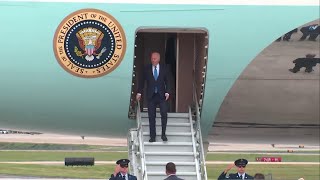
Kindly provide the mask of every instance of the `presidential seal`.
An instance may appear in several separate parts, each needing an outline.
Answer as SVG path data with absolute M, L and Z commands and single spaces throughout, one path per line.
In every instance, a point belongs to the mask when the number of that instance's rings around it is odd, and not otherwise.
M 95 9 L 82 9 L 71 14 L 62 21 L 56 30 L 53 43 L 55 56 L 60 65 L 67 71 L 74 75 L 79 77 L 90 78 L 99 77 L 107 74 L 114 70 L 121 62 L 125 53 L 126 45 L 126 41 L 124 31 L 118 22 L 108 13 Z

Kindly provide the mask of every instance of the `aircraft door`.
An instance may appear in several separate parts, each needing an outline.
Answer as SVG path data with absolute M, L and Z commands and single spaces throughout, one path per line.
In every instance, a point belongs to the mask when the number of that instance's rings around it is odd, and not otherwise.
M 176 77 L 177 81 L 176 90 L 177 94 L 176 95 L 177 98 L 176 103 L 176 112 L 188 112 L 188 107 L 192 104 L 193 98 L 192 94 L 193 88 L 193 80 L 194 82 L 193 73 L 193 68 L 194 70 L 193 64 L 195 57 L 195 53 L 194 34 L 188 33 L 180 33 L 178 34 L 177 45 L 177 55 L 177 70 Z
M 135 119 L 135 98 L 137 86 L 142 75 L 144 66 L 150 63 L 150 58 L 151 52 L 156 51 L 160 53 L 161 57 L 160 63 L 165 63 L 169 70 L 169 80 L 171 87 L 170 97 L 168 102 L 169 106 L 169 112 L 188 112 L 188 108 L 193 102 L 193 95 L 194 89 L 197 89 L 198 101 L 201 108 L 203 93 L 205 79 L 207 55 L 207 45 L 208 41 L 206 32 L 202 30 L 190 30 L 190 31 L 175 29 L 166 31 L 166 29 L 160 29 L 156 30 L 152 29 L 144 29 L 136 33 L 135 43 L 134 58 L 132 85 L 132 93 L 130 101 L 129 114 L 129 118 Z M 147 111 L 147 98 L 144 93 L 140 102 L 142 111 Z

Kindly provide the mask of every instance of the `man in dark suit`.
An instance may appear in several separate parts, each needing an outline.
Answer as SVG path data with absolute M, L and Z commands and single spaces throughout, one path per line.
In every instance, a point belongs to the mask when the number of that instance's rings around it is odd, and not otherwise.
M 317 65 L 318 62 L 320 65 L 320 58 L 315 58 L 316 54 L 307 54 L 305 58 L 298 58 L 293 61 L 293 63 L 296 65 L 291 69 L 288 70 L 293 73 L 297 73 L 303 67 L 305 67 L 305 72 L 310 73 L 313 71 L 313 67 Z
M 309 36 L 309 40 L 316 40 L 314 39 L 318 36 L 313 35 L 318 33 L 320 32 L 316 32 L 320 30 L 316 28 L 320 25 L 316 24 L 311 24 L 313 25 L 306 26 L 301 28 L 300 30 L 303 34 L 301 38 L 300 37 L 300 41 L 302 41 L 306 39 L 307 37 L 308 36 Z M 314 36 L 311 36 L 312 35 Z
M 127 159 L 121 159 L 116 162 L 116 164 L 117 164 L 115 168 L 115 170 L 113 174 L 111 174 L 111 176 L 109 180 L 137 180 L 136 176 L 130 175 L 128 172 L 128 163 L 131 161 Z
M 318 25 L 315 30 L 310 33 L 309 40 L 312 41 L 316 41 L 316 39 L 320 34 L 320 26 Z
M 253 177 L 245 173 L 245 168 L 248 162 L 246 159 L 238 159 L 232 164 L 227 167 L 218 178 L 218 180 L 222 180 L 229 179 L 231 180 L 236 179 L 244 179 L 242 180 L 249 179 L 253 179 Z M 228 171 L 234 167 L 235 166 L 237 166 L 237 173 L 231 174 L 230 173 L 228 177 L 227 175 Z
M 260 173 L 256 173 L 254 176 L 254 180 L 265 180 L 265 176 L 264 175 Z
M 168 81 L 168 74 L 166 66 L 163 64 L 159 64 L 160 60 L 160 54 L 157 52 L 152 52 L 151 57 L 151 64 L 147 65 L 144 69 L 144 71 L 139 82 L 137 95 L 136 98 L 138 101 L 141 99 L 141 95 L 144 87 L 144 82 L 147 81 L 147 91 L 146 93 L 148 101 L 148 112 L 149 120 L 150 138 L 149 142 L 155 142 L 156 134 L 156 124 L 155 120 L 156 116 L 156 108 L 159 104 L 160 109 L 162 129 L 162 133 L 161 137 L 163 141 L 167 141 L 166 132 L 167 118 L 167 114 L 168 108 L 167 101 L 169 97 L 169 87 L 170 83 Z
M 284 33 L 283 40 L 284 41 L 289 41 L 291 38 L 292 34 L 298 32 L 298 28 L 296 28 L 290 31 L 285 34 Z M 277 42 L 281 41 L 281 38 L 283 37 L 279 37 L 276 41 L 279 41 Z
M 166 169 L 166 175 L 169 176 L 165 179 L 163 180 L 184 180 L 182 179 L 177 177 L 176 174 L 176 167 L 174 163 L 173 162 L 169 162 L 168 164 L 167 162 Z
M 285 41 L 289 41 L 291 38 L 292 34 L 298 32 L 298 29 L 296 28 L 288 32 L 283 36 L 283 40 Z

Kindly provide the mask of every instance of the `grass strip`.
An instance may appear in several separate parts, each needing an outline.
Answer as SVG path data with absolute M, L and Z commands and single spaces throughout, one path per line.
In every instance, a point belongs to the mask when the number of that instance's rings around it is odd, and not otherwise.
M 104 179 L 108 178 L 114 169 L 114 165 L 99 165 L 84 167 L 70 167 L 55 165 L 32 165 L 10 164 L 0 164 L 0 174 L 12 175 L 23 176 L 50 177 L 71 178 L 79 178 Z M 261 165 L 248 165 L 246 169 L 248 174 L 253 175 L 258 172 L 266 175 L 271 174 L 273 180 L 293 180 L 302 177 L 309 180 L 318 180 L 320 176 L 319 165 L 274 165 L 272 164 L 268 165 L 265 164 Z M 207 165 L 208 178 L 211 180 L 217 179 L 220 174 L 226 167 L 226 165 Z M 229 173 L 235 173 L 237 169 L 232 169 Z M 179 166 L 177 166 L 177 172 L 179 172 Z
M 127 158 L 129 153 L 125 152 L 89 152 L 91 151 L 85 152 L 74 152 L 64 151 L 60 152 L 48 151 L 0 151 L 0 162 L 13 161 L 17 161 L 21 162 L 26 161 L 64 161 L 65 157 L 94 157 L 96 162 L 97 161 L 115 161 L 122 158 Z
M 77 151 L 81 150 L 106 151 L 127 151 L 127 147 L 120 146 L 118 147 L 111 146 L 91 145 L 71 144 L 60 144 L 40 143 L 14 143 L 0 142 L 0 150 L 64 150 L 68 151 L 79 150 Z

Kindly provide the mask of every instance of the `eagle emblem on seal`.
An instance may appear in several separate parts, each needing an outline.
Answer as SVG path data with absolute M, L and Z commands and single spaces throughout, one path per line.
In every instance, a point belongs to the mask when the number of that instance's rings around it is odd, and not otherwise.
M 89 27 L 90 28 L 85 28 L 76 33 L 76 37 L 77 37 L 80 49 L 76 46 L 74 47 L 74 51 L 78 57 L 84 58 L 85 60 L 89 61 L 93 61 L 95 57 L 98 59 L 100 59 L 101 55 L 106 51 L 106 47 L 103 47 L 101 51 L 99 52 L 96 51 L 101 47 L 101 42 L 104 36 L 104 34 L 99 30 L 98 29 Z
M 126 46 L 126 40 L 124 31 L 118 21 L 111 15 L 103 11 L 96 9 L 81 9 L 70 14 L 63 19 L 57 28 L 53 40 L 53 47 L 55 56 L 59 64 L 68 72 L 76 76 L 84 78 L 94 78 L 103 76 L 111 72 L 119 66 L 125 54 Z

